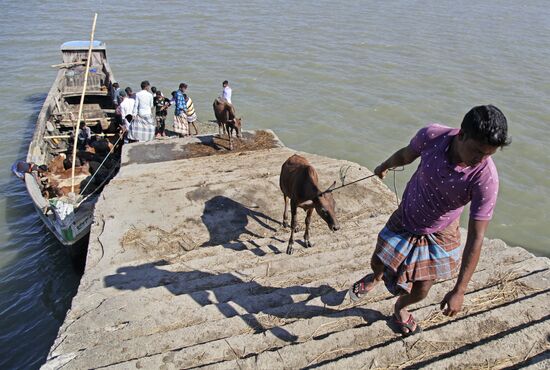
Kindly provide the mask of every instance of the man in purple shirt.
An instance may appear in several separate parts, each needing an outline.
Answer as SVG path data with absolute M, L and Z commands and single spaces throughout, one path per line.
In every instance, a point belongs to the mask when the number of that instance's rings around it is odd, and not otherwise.
M 458 271 L 458 278 L 454 288 L 446 294 L 441 303 L 444 315 L 453 316 L 461 310 L 466 289 L 477 265 L 485 232 L 493 215 L 498 193 L 498 174 L 491 157 L 497 150 L 509 144 L 506 118 L 499 109 L 491 105 L 473 107 L 465 116 L 459 130 L 432 123 L 418 131 L 407 146 L 397 151 L 375 169 L 374 173 L 383 179 L 389 169 L 409 164 L 421 157 L 420 164 L 407 185 L 401 203 L 378 236 L 376 248 L 371 261 L 372 273 L 353 284 L 349 291 L 350 296 L 354 301 L 362 298 L 383 280 L 390 293 L 399 296 L 394 307 L 393 320 L 405 336 L 422 331 L 406 307 L 425 299 L 435 280 L 452 278 Z M 460 239 L 459 218 L 465 205 L 471 202 L 467 239 L 463 249 Z

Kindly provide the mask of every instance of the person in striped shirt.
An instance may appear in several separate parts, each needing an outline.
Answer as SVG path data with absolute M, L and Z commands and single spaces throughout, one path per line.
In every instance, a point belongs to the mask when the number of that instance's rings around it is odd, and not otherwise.
M 191 128 L 190 126 L 192 125 L 195 131 L 195 135 L 198 135 L 198 130 L 195 124 L 195 121 L 197 121 L 197 114 L 196 114 L 192 100 L 187 94 L 184 94 L 184 98 L 186 103 L 186 109 L 187 119 L 189 126 L 189 133 L 191 133 Z

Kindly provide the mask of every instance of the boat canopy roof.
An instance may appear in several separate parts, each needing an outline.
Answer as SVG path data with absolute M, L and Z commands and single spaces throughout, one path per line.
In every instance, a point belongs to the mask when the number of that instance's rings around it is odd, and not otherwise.
M 84 50 L 88 50 L 89 48 L 90 42 L 88 41 L 68 41 L 70 42 L 66 42 L 61 45 L 61 51 L 69 51 Z M 93 50 L 106 50 L 106 45 L 103 41 L 95 40 L 97 41 L 93 41 Z

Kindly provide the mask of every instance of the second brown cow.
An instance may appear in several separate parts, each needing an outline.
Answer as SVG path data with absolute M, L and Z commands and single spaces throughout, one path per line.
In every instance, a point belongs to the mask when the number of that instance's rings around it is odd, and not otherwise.
M 330 190 L 335 186 L 336 182 L 324 191 L 319 190 L 317 172 L 307 159 L 299 155 L 295 154 L 287 159 L 281 168 L 280 181 L 280 187 L 283 193 L 285 206 L 284 205 L 283 224 L 284 227 L 288 227 L 287 208 L 288 210 L 288 199 L 290 199 L 291 213 L 291 233 L 286 253 L 291 254 L 294 241 L 294 232 L 297 231 L 297 222 L 296 218 L 297 208 L 300 207 L 306 211 L 304 240 L 306 249 L 312 246 L 309 237 L 309 229 L 313 208 L 325 222 L 332 231 L 336 231 L 340 229 L 335 212 L 335 202 Z
M 221 98 L 216 98 L 213 104 L 213 108 L 218 125 L 219 129 L 219 135 L 222 136 L 222 130 L 227 132 L 229 142 L 231 151 L 233 149 L 232 138 L 232 132 L 235 131 L 238 138 L 242 137 L 242 119 L 237 117 L 236 116 L 236 112 L 234 106 L 225 99 Z

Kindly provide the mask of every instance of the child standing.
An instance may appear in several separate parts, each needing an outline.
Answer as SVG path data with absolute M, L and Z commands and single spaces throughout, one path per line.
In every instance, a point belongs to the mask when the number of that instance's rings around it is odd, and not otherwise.
M 170 105 L 170 100 L 163 96 L 161 91 L 157 89 L 154 99 L 153 103 L 155 107 L 156 127 L 156 136 L 157 138 L 166 136 L 165 129 L 166 119 L 168 112 L 168 108 Z

